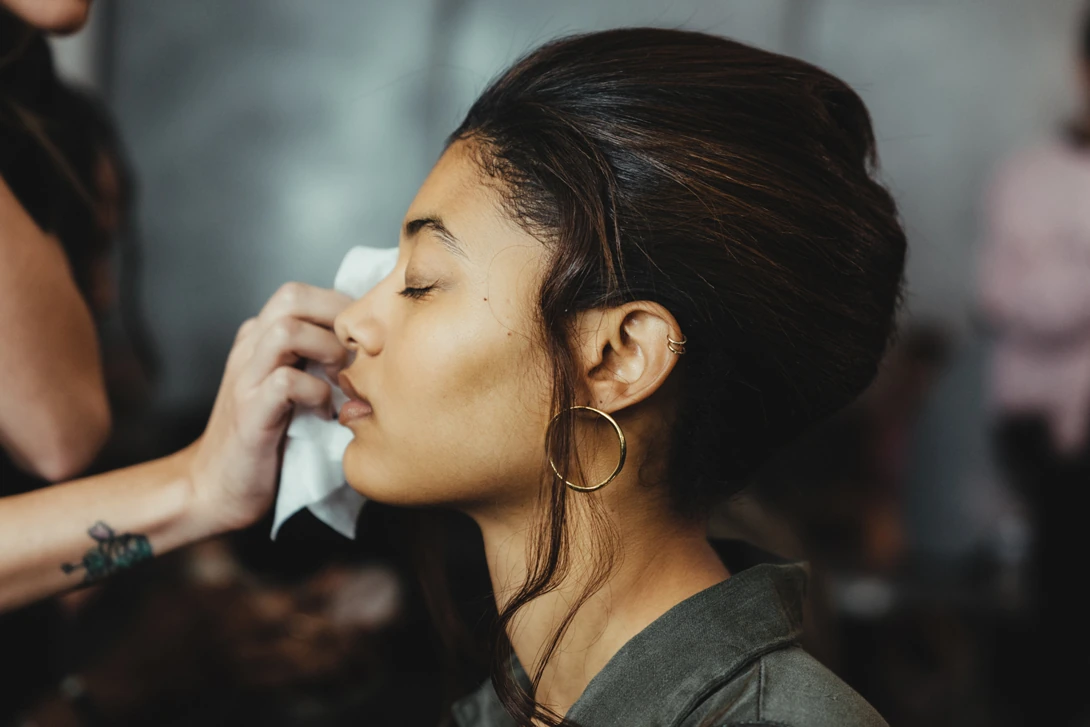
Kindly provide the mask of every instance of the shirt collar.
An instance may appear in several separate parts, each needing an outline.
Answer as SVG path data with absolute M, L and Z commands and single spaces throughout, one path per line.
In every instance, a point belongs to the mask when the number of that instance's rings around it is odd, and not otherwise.
M 752 566 L 676 605 L 627 642 L 595 677 L 566 716 L 576 723 L 606 727 L 639 724 L 678 725 L 700 702 L 727 682 L 754 658 L 796 642 L 801 634 L 802 605 L 807 579 L 806 568 L 802 564 L 769 565 Z M 489 682 L 478 691 L 457 703 L 453 709 L 460 724 L 487 727 L 507 727 L 514 723 L 504 710 Z

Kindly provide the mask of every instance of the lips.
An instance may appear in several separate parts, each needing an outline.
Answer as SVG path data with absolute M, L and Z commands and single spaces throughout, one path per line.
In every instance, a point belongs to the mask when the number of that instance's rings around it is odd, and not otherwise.
M 341 408 L 338 415 L 338 420 L 342 425 L 346 426 L 351 422 L 370 415 L 374 410 L 367 399 L 360 395 L 346 374 L 342 371 L 338 376 L 338 383 L 343 392 L 348 396 L 349 400 Z

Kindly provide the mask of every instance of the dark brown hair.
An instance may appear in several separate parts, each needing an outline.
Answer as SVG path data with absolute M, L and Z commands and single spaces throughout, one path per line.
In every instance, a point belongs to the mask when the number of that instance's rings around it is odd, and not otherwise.
M 660 455 L 668 459 L 666 492 L 678 515 L 696 518 L 710 504 L 738 493 L 756 468 L 799 433 L 849 403 L 871 382 L 891 336 L 901 295 L 906 243 L 893 198 L 874 178 L 877 152 L 869 115 L 860 97 L 841 80 L 804 62 L 703 33 L 649 28 L 634 28 L 571 36 L 551 42 L 519 60 L 484 91 L 449 140 L 471 142 L 484 176 L 503 191 L 508 213 L 548 246 L 552 258 L 538 297 L 542 338 L 554 369 L 553 411 L 565 412 L 574 402 L 576 368 L 569 345 L 570 325 L 576 312 L 639 300 L 658 301 L 674 315 L 688 340 L 687 352 L 672 376 L 679 376 L 676 417 Z M 513 678 L 506 629 L 520 608 L 556 585 L 567 569 L 567 491 L 543 461 L 546 524 L 532 548 L 533 571 L 519 592 L 501 607 L 492 676 L 500 698 L 519 723 L 568 724 L 535 701 Z M 611 568 L 610 529 L 602 514 L 600 567 L 582 599 L 577 601 L 530 678 L 534 686 L 579 606 L 603 583 Z M 558 465 L 572 461 L 574 418 L 564 413 L 550 436 L 549 449 Z

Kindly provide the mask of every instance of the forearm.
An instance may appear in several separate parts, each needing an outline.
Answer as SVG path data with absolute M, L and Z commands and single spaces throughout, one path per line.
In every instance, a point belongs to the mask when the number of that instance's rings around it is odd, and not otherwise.
M 188 450 L 153 462 L 0 500 L 0 612 L 84 584 L 94 582 L 149 558 L 213 534 L 207 520 L 196 516 L 197 505 L 187 469 Z

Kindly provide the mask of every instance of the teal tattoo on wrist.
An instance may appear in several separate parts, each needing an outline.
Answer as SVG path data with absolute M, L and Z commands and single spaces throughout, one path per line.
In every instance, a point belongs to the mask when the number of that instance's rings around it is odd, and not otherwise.
M 87 531 L 90 536 L 97 544 L 84 554 L 81 562 L 75 564 L 65 563 L 60 566 L 66 575 L 81 569 L 85 570 L 84 584 L 90 584 L 152 558 L 153 552 L 147 537 L 139 534 L 118 534 L 106 524 L 99 521 Z

